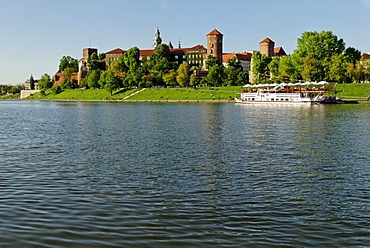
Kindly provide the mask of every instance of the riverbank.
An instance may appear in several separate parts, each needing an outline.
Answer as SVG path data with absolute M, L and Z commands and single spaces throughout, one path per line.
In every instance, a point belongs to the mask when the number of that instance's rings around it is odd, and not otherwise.
M 134 89 L 119 89 L 112 94 L 104 89 L 84 89 L 65 90 L 58 94 L 54 94 L 51 90 L 47 90 L 43 96 L 41 92 L 32 95 L 26 99 L 33 100 L 71 101 L 86 101 L 121 102 L 234 102 L 234 98 L 240 96 L 240 92 L 243 87 L 239 86 L 230 86 L 228 87 L 201 87 L 196 89 L 186 88 L 162 88 Z M 339 84 L 334 87 L 337 96 L 345 100 L 355 100 L 366 103 L 370 93 L 370 84 Z

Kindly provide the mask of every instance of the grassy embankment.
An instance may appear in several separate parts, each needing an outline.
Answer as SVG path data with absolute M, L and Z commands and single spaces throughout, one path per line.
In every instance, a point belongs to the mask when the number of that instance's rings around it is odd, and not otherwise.
M 117 100 L 121 100 L 125 97 L 139 90 L 137 89 L 128 90 L 122 89 L 118 90 L 114 92 L 112 96 L 110 94 L 107 90 L 99 89 L 88 89 L 84 90 L 80 89 L 73 90 L 65 90 L 59 94 L 55 94 L 50 90 L 45 91 L 45 96 L 42 96 L 40 92 L 39 92 L 28 97 L 28 99 L 39 100 L 55 100 L 78 101 L 102 101 Z
M 367 100 L 370 95 L 370 83 L 365 83 L 367 84 L 339 84 L 335 85 L 335 90 L 338 91 L 336 95 L 344 99 L 361 100 Z
M 4 94 L 0 95 L 0 100 L 14 100 L 19 99 L 20 95 L 21 94 L 17 93 L 15 94 L 11 94 L 7 95 L 9 94 Z
M 113 93 L 112 97 L 108 91 L 101 89 L 75 90 L 66 90 L 58 94 L 54 94 L 49 90 L 45 91 L 45 97 L 38 93 L 32 95 L 27 99 L 40 100 L 45 100 L 86 101 L 122 101 L 126 97 L 131 96 L 124 101 L 128 102 L 133 101 L 133 102 L 140 101 L 216 101 L 226 101 L 233 100 L 235 96 L 239 94 L 242 87 L 239 86 L 235 87 L 218 87 L 212 88 L 208 87 L 195 89 L 185 88 L 149 88 L 135 95 L 129 96 L 132 94 L 140 90 L 138 89 L 133 89 L 129 90 L 121 89 Z
M 27 99 L 46 100 L 84 101 L 121 101 L 123 100 L 127 102 L 146 101 L 156 101 L 160 102 L 173 101 L 195 101 L 226 102 L 233 101 L 234 97 L 239 97 L 240 91 L 243 87 L 237 86 L 233 87 L 216 87 L 212 88 L 208 87 L 202 87 L 197 89 L 183 88 L 149 88 L 137 94 L 130 96 L 132 94 L 140 90 L 138 89 L 130 89 L 132 90 L 121 89 L 114 92 L 112 97 L 108 91 L 102 89 L 74 90 L 66 90 L 58 94 L 54 94 L 49 90 L 46 91 L 46 96 L 41 96 L 39 92 L 31 96 Z M 338 91 L 336 95 L 344 99 L 365 100 L 370 96 L 370 84 L 339 84 L 335 86 L 335 90 Z M 126 100 L 125 97 L 129 97 Z

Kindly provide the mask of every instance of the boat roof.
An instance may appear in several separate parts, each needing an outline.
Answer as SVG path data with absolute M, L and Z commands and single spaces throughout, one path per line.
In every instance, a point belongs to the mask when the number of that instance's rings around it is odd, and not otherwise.
M 322 81 L 318 82 L 309 82 L 299 83 L 284 83 L 276 84 L 278 83 L 268 84 L 247 84 L 242 87 L 256 88 L 260 88 L 275 87 L 281 87 L 290 86 L 288 87 L 295 86 L 301 86 L 318 85 L 325 85 L 329 84 L 329 83 L 325 81 Z

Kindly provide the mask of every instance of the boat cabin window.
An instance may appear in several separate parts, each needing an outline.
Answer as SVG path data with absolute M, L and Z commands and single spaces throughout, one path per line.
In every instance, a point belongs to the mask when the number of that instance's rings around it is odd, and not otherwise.
M 252 98 L 252 101 L 256 100 L 254 99 L 256 98 Z

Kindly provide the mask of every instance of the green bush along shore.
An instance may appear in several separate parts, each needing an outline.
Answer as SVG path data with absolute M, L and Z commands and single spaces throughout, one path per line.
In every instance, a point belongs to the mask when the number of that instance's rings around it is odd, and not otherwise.
M 235 97 L 239 97 L 242 86 L 229 86 L 227 87 L 201 87 L 196 89 L 188 88 L 148 88 L 142 91 L 139 89 L 120 89 L 114 92 L 111 97 L 110 92 L 104 89 L 91 89 L 81 90 L 83 89 L 65 90 L 59 94 L 55 94 L 50 90 L 46 90 L 43 96 L 40 92 L 29 97 L 28 99 L 39 100 L 86 101 L 135 101 L 216 101 L 214 102 L 222 101 L 224 102 L 233 101 Z M 338 84 L 333 87 L 337 96 L 344 99 L 367 100 L 370 95 L 370 84 Z M 138 92 L 137 95 L 133 93 Z

